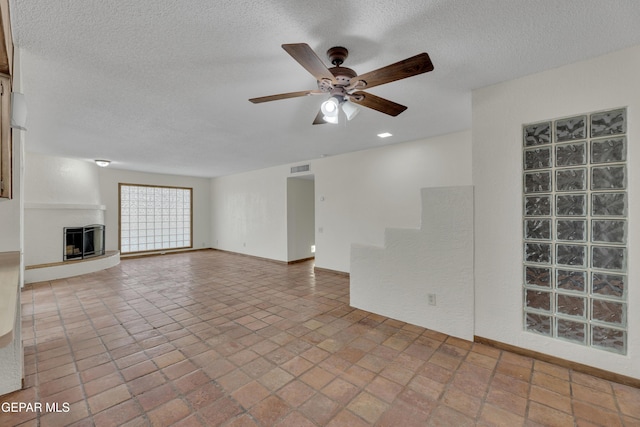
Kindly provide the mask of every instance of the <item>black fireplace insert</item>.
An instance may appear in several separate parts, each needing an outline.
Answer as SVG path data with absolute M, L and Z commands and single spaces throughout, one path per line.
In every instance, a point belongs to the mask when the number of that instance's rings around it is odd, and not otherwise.
M 64 227 L 64 260 L 74 260 L 88 258 L 96 256 L 104 255 L 105 251 L 105 225 L 94 224 L 81 227 Z

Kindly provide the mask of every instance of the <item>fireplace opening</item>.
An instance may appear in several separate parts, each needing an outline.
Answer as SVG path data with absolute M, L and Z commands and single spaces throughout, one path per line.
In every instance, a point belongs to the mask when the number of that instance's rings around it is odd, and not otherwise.
M 105 229 L 104 225 L 95 224 L 82 227 L 64 227 L 64 260 L 74 260 L 87 258 L 97 256 L 104 255 L 105 239 Z

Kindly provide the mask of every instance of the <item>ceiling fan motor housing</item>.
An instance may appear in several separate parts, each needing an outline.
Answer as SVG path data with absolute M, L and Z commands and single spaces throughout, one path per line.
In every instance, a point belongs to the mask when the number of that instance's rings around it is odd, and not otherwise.
M 335 83 L 327 79 L 318 80 L 318 88 L 324 92 L 331 92 L 338 87 L 345 87 L 349 86 L 351 79 L 357 75 L 355 71 L 349 68 L 341 67 L 341 65 L 348 56 L 348 50 L 343 47 L 332 47 L 327 52 L 327 57 L 334 66 L 328 69 L 333 74 L 335 81 Z
M 346 48 L 339 46 L 330 48 L 327 52 L 327 56 L 329 60 L 334 66 L 339 67 L 345 61 L 348 56 L 348 51 Z
M 349 86 L 351 79 L 357 75 L 355 71 L 349 68 L 343 67 L 333 67 L 328 70 L 334 75 L 336 83 L 334 85 L 329 79 L 324 79 L 318 82 L 318 88 L 323 91 L 327 92 L 331 91 L 334 87 L 344 87 Z

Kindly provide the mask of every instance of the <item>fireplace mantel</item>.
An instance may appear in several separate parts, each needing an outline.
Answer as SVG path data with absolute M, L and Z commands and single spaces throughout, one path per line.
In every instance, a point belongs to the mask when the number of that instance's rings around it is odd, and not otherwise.
M 71 210 L 97 210 L 106 211 L 106 205 L 94 204 L 82 204 L 60 203 L 34 203 L 26 202 L 24 207 L 27 209 L 36 209 Z

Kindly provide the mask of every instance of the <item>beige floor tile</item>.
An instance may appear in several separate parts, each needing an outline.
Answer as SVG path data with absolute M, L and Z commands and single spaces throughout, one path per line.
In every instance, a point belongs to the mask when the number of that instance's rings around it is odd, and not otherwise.
M 453 337 L 349 306 L 349 279 L 346 275 L 314 270 L 312 261 L 288 265 L 217 251 L 197 251 L 165 256 L 129 259 L 108 270 L 72 278 L 28 285 L 21 292 L 25 357 L 25 389 L 2 397 L 3 402 L 33 401 L 70 403 L 68 413 L 0 413 L 0 425 L 142 426 L 172 424 L 176 426 L 224 425 L 229 427 L 282 426 L 358 426 L 503 425 L 640 425 L 640 391 L 541 361 Z

